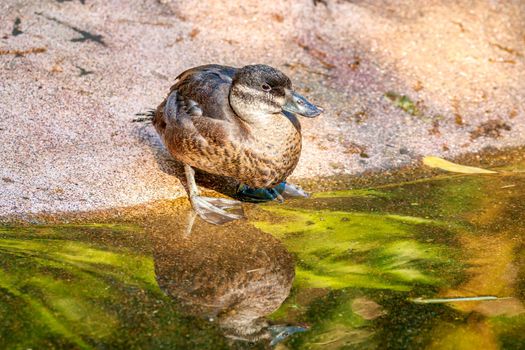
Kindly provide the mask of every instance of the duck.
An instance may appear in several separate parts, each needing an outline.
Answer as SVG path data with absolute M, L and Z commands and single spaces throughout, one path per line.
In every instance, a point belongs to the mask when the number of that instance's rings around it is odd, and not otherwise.
M 247 197 L 254 200 L 282 199 L 282 192 L 295 196 L 306 196 L 305 191 L 285 181 L 295 168 L 299 160 L 302 147 L 301 126 L 297 116 L 312 118 L 321 114 L 324 109 L 315 105 L 294 90 L 290 78 L 278 69 L 262 64 L 247 65 L 239 68 L 214 64 L 208 64 L 186 70 L 177 77 L 167 96 L 154 112 L 152 122 L 163 143 L 171 156 L 183 164 L 188 196 L 194 211 L 205 221 L 215 224 L 221 224 L 242 218 L 239 209 L 241 202 L 235 199 L 202 196 L 195 182 L 195 168 L 208 173 L 235 179 L 239 184 L 238 198 Z
M 190 208 L 174 208 L 173 214 L 147 221 L 146 229 L 151 240 L 155 279 L 160 289 L 175 301 L 179 311 L 184 314 L 214 320 L 226 337 L 253 342 L 263 341 L 271 337 L 272 329 L 277 325 L 270 325 L 267 316 L 279 308 L 290 293 L 295 275 L 294 257 L 278 239 L 246 222 L 236 222 L 236 229 L 219 225 L 210 227 L 200 220 L 191 221 L 194 213 Z

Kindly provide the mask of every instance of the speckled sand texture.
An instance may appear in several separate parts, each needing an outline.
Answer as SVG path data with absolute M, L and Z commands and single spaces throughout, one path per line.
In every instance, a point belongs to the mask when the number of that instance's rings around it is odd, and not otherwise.
M 45 211 L 72 211 L 130 205 L 184 194 L 179 181 L 172 173 L 174 168 L 150 124 L 132 122 L 136 114 L 159 105 L 177 74 L 194 65 L 213 63 L 240 66 L 251 63 L 268 63 L 288 73 L 298 90 L 326 109 L 326 113 L 315 120 L 303 120 L 304 148 L 302 159 L 293 176 L 299 178 L 390 168 L 416 161 L 423 155 L 451 156 L 479 150 L 487 146 L 512 146 L 525 144 L 525 3 L 521 1 L 323 1 L 315 6 L 313 1 L 96 1 L 4 0 L 0 8 L 0 216 Z M 385 96 L 387 92 L 407 96 L 417 107 L 406 112 Z

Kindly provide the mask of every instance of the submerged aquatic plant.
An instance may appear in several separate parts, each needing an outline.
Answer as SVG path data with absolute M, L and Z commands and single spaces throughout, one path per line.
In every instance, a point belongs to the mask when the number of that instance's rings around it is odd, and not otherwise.
M 272 206 L 265 208 L 280 219 L 269 222 L 255 222 L 257 227 L 278 237 L 297 258 L 296 283 L 304 287 L 317 288 L 335 288 L 356 287 L 398 290 L 410 290 L 413 283 L 418 283 L 434 285 L 442 283 L 441 276 L 428 273 L 430 265 L 451 263 L 446 248 L 438 245 L 420 242 L 416 239 L 419 230 L 426 225 L 440 226 L 440 223 L 423 218 L 397 215 L 322 210 L 292 209 Z
M 265 271 L 291 276 L 290 271 L 276 263 L 270 234 L 278 238 L 296 260 L 296 278 L 289 297 L 272 316 L 275 346 L 292 349 L 389 348 L 467 348 L 473 344 L 479 348 L 524 348 L 525 308 L 523 300 L 525 184 L 523 173 L 508 172 L 491 175 L 448 175 L 367 189 L 318 193 L 312 199 L 253 207 L 254 220 L 223 227 L 221 232 L 200 231 L 198 237 L 188 238 L 185 229 L 175 235 L 170 230 L 146 233 L 136 225 L 102 224 L 0 227 L 0 348 L 67 348 L 190 348 L 209 349 L 265 347 L 261 344 L 226 340 L 219 319 L 236 319 L 239 301 L 235 295 L 226 304 L 233 305 L 211 323 L 180 311 L 181 303 L 169 298 L 159 287 L 159 273 L 166 269 L 178 276 L 162 275 L 163 290 L 196 292 L 196 300 L 223 284 L 216 298 L 202 306 L 213 309 L 223 294 L 231 296 L 231 280 L 244 286 L 248 280 L 267 281 L 256 276 L 245 279 L 245 274 L 263 276 Z M 253 310 L 254 306 L 244 292 L 243 310 Z M 158 220 L 157 227 L 172 228 L 153 213 L 150 220 Z M 266 300 L 253 293 L 253 302 L 269 305 Z M 216 253 L 222 249 L 229 258 L 219 254 L 206 254 L 204 247 Z M 275 291 L 274 284 L 264 282 L 264 290 Z M 264 326 L 266 319 L 262 316 L 254 320 Z M 172 220 L 178 221 L 184 213 L 178 212 Z M 214 266 L 223 269 L 224 274 L 215 273 Z M 174 260 L 170 247 L 179 253 Z M 191 304 L 193 299 L 185 298 L 184 303 Z
M 6 227 L 0 228 L 0 316 L 0 347 L 4 349 L 13 348 L 71 348 L 88 349 L 100 347 L 130 348 L 188 347 L 192 345 L 210 349 L 225 348 L 226 344 L 217 329 L 201 320 L 183 317 L 169 298 L 163 294 L 156 283 L 151 252 L 136 247 L 147 247 L 147 243 L 137 226 L 115 225 L 64 225 L 58 226 Z M 130 333 L 143 335 L 130 337 Z
M 455 175 L 386 186 L 372 190 L 345 191 L 345 196 L 336 193 L 317 195 L 317 204 L 280 206 L 271 205 L 264 208 L 272 214 L 255 223 L 259 228 L 280 238 L 297 259 L 297 280 L 288 301 L 272 316 L 276 322 L 292 320 L 310 325 L 309 332 L 293 335 L 286 343 L 289 349 L 390 348 L 470 348 L 465 344 L 477 344 L 478 348 L 496 348 L 502 343 L 507 348 L 519 348 L 525 341 L 518 329 L 525 327 L 525 309 L 501 276 L 503 267 L 509 266 L 516 255 L 509 253 L 509 246 L 516 246 L 515 239 L 523 241 L 523 236 L 494 235 L 494 230 L 508 232 L 522 220 L 523 214 L 516 205 L 525 194 L 525 178 L 494 175 L 497 177 Z M 474 311 L 482 314 L 477 322 L 486 335 L 480 337 L 468 316 Z M 514 186 L 507 187 L 510 180 Z

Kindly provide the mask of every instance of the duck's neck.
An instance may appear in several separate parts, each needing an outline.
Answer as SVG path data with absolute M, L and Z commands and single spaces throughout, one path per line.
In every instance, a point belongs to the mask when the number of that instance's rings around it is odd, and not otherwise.
M 282 112 L 279 107 L 277 113 L 272 113 L 268 111 L 269 109 L 260 98 L 255 98 L 253 91 L 244 89 L 244 87 L 232 86 L 229 96 L 230 105 L 237 116 L 249 130 L 250 138 L 256 148 L 261 148 L 260 151 L 268 151 L 275 152 L 280 151 L 283 145 L 300 140 L 300 125 L 296 117 L 292 113 Z

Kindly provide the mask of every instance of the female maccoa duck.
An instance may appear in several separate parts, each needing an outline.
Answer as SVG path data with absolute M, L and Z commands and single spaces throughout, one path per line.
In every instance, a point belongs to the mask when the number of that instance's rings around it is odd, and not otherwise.
M 281 198 L 281 191 L 301 196 L 305 193 L 292 185 L 283 183 L 297 165 L 301 151 L 301 131 L 299 122 L 294 114 L 313 118 L 323 111 L 292 90 L 291 80 L 277 69 L 261 64 L 246 66 L 240 69 L 217 65 L 207 65 L 189 69 L 178 76 L 167 97 L 158 107 L 154 114 L 153 124 L 172 156 L 183 163 L 187 180 L 189 198 L 196 213 L 207 222 L 221 224 L 242 217 L 226 210 L 240 207 L 240 202 L 231 199 L 204 197 L 200 196 L 195 181 L 193 167 L 210 173 L 233 178 L 240 182 L 239 197 L 258 200 Z

